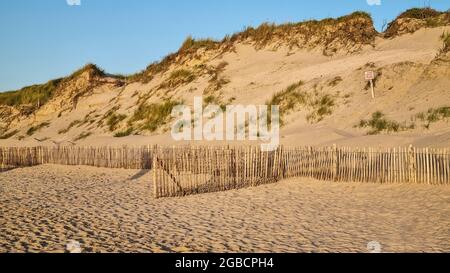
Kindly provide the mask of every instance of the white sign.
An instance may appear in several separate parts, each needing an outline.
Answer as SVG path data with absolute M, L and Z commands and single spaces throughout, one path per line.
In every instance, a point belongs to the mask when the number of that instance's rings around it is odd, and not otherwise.
M 365 73 L 365 80 L 369 81 L 370 80 L 374 80 L 375 78 L 375 72 L 373 71 L 368 71 L 366 72 Z

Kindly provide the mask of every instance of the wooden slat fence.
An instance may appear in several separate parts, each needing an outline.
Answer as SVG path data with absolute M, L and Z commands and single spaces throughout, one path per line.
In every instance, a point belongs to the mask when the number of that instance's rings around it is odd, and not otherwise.
M 272 152 L 265 152 L 256 147 L 202 147 L 156 148 L 154 152 L 153 169 L 154 193 L 155 197 L 171 197 L 241 188 L 271 183 L 287 178 L 298 177 L 309 177 L 327 181 L 344 182 L 348 181 L 359 182 L 400 183 L 423 183 L 433 185 L 450 185 L 450 154 L 448 149 L 437 149 L 406 147 L 381 149 L 369 148 L 322 147 L 280 148 Z
M 26 167 L 44 164 L 75 165 L 82 165 L 98 167 L 113 168 L 136 169 L 150 169 L 152 165 L 153 153 L 153 146 L 139 147 L 87 147 L 65 146 L 59 147 L 0 147 L 0 170 L 5 170 L 17 167 Z
M 43 164 L 81 165 L 110 168 L 139 169 L 153 169 L 154 197 L 171 197 L 249 187 L 275 182 L 286 178 L 299 177 L 309 177 L 329 181 L 343 182 L 347 181 L 389 183 L 421 183 L 433 185 L 450 185 L 450 149 L 439 149 L 406 147 L 381 149 L 381 148 L 311 147 L 290 148 L 280 147 L 275 151 L 269 152 L 260 151 L 259 147 L 209 147 L 205 146 L 193 147 L 177 147 L 169 148 L 153 146 L 137 147 L 89 147 L 61 146 L 59 147 L 0 147 L 0 171 L 18 167 L 25 167 Z

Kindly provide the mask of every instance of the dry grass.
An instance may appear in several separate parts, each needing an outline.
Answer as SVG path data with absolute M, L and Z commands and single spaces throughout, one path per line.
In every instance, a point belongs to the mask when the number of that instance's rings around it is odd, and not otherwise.
M 137 128 L 141 130 L 147 130 L 151 132 L 154 132 L 167 123 L 171 114 L 173 107 L 174 107 L 183 103 L 175 101 L 168 100 L 161 104 L 154 103 L 150 104 L 141 104 L 136 110 L 133 115 L 128 122 L 128 126 Z M 135 127 L 133 123 L 139 123 L 139 126 Z
M 400 14 L 395 20 L 388 24 L 388 26 L 383 36 L 390 38 L 399 35 L 399 31 L 401 27 L 400 20 L 405 19 L 419 20 L 423 22 L 425 27 L 436 27 L 448 25 L 450 24 L 450 12 L 443 12 L 435 10 L 431 8 L 412 8 Z M 415 29 L 411 29 L 410 32 L 416 31 Z
M 359 128 L 367 128 L 371 129 L 366 133 L 369 135 L 376 135 L 384 132 L 389 133 L 404 131 L 414 129 L 416 125 L 412 124 L 407 125 L 405 124 L 400 124 L 399 122 L 387 119 L 385 115 L 382 112 L 378 111 L 373 113 L 370 120 L 361 120 L 359 124 L 354 127 Z
M 181 85 L 187 84 L 195 80 L 197 76 L 196 75 L 193 71 L 186 69 L 180 69 L 172 72 L 168 78 L 168 79 L 159 85 L 159 89 L 175 88 Z
M 18 133 L 20 131 L 18 130 L 12 130 L 14 131 L 6 132 L 5 133 L 0 135 L 0 139 L 5 140 L 3 139 L 8 139 L 12 137 Z
M 84 132 L 80 134 L 75 138 L 74 137 L 74 141 L 77 141 L 85 139 L 93 134 L 90 132 Z
M 35 126 L 29 128 L 26 133 L 28 136 L 32 136 L 35 133 L 46 127 L 47 127 L 51 124 L 48 122 L 45 122 L 41 123 Z
M 115 131 L 118 127 L 118 126 L 121 122 L 127 118 L 127 116 L 123 114 L 117 114 L 113 113 L 115 114 L 110 115 L 107 121 L 107 123 L 108 127 L 111 132 Z
M 442 107 L 429 109 L 428 111 L 424 113 L 420 113 L 416 115 L 416 118 L 424 122 L 425 122 L 424 126 L 427 130 L 428 129 L 430 128 L 431 124 L 450 118 L 450 107 L 446 106 Z

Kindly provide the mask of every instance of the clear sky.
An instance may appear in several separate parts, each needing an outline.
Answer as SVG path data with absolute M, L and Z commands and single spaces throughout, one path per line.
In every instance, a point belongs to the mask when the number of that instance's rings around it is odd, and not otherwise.
M 169 53 L 177 50 L 184 39 L 189 35 L 198 38 L 212 37 L 220 40 L 224 36 L 241 30 L 246 26 L 256 26 L 265 21 L 280 23 L 341 16 L 357 10 L 363 10 L 372 14 L 378 31 L 386 20 L 391 21 L 401 12 L 412 7 L 421 7 L 428 5 L 440 10 L 449 10 L 450 0 L 314 0 L 310 1 L 296 0 L 103 0 L 0 0 L 0 91 L 12 90 L 67 75 L 89 62 L 95 63 L 110 73 L 130 74 L 142 70 L 150 63 L 160 59 Z M 72 5 L 79 1 L 81 5 Z

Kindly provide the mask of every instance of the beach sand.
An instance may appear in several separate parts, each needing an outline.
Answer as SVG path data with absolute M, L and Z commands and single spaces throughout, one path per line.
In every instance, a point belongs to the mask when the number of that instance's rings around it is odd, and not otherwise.
M 421 185 L 394 185 L 322 182 L 310 179 L 294 179 L 254 188 L 176 198 L 155 200 L 152 196 L 151 172 L 147 171 L 102 169 L 103 168 L 45 165 L 0 173 L 0 252 L 64 252 L 69 241 L 74 240 L 79 242 L 83 252 L 368 252 L 367 244 L 372 241 L 379 242 L 382 252 L 450 252 L 450 187 Z

